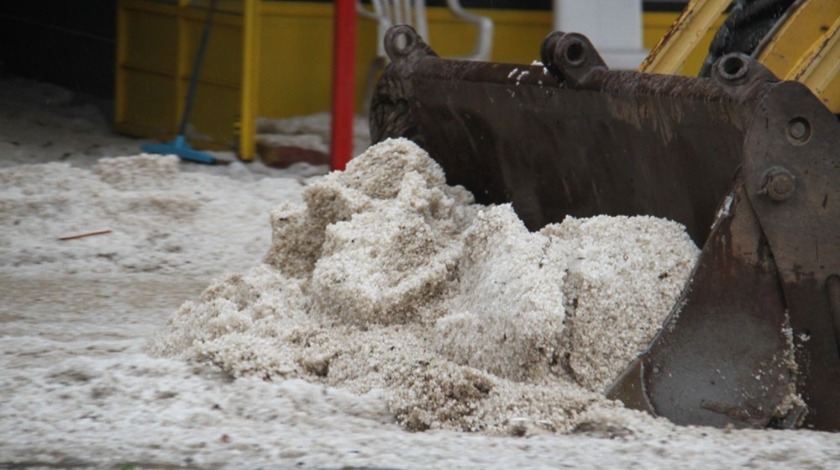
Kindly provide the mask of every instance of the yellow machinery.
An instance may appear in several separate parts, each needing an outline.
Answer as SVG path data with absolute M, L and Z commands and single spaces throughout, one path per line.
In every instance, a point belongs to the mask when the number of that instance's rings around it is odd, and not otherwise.
M 607 392 L 608 396 L 676 423 L 718 426 L 800 428 L 840 432 L 840 121 L 840 81 L 840 2 L 832 0 L 694 0 L 637 71 L 610 71 L 590 41 L 581 34 L 557 32 L 547 35 L 540 48 L 541 63 L 528 65 L 443 60 L 411 29 L 402 25 L 390 29 L 384 45 L 391 61 L 378 85 L 371 104 L 371 131 L 374 142 L 397 136 L 413 139 L 442 165 L 449 183 L 464 185 L 481 203 L 510 203 L 527 227 L 534 230 L 568 216 L 651 215 L 679 221 L 703 250 L 683 292 L 648 349 L 629 365 Z M 729 8 L 729 14 L 711 44 L 699 77 L 678 76 L 689 55 L 697 51 L 707 30 Z
M 798 81 L 809 87 L 835 114 L 840 113 L 840 42 L 840 2 L 835 0 L 810 0 L 796 2 L 772 32 L 751 54 L 780 79 Z M 707 34 L 730 5 L 731 0 L 692 0 L 682 14 L 641 65 L 639 71 L 648 73 L 671 74 L 680 73 L 690 55 L 697 51 Z

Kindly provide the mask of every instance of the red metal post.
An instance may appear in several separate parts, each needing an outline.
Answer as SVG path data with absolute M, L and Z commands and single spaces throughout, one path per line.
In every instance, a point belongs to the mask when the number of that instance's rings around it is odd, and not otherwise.
M 347 163 L 352 158 L 353 144 L 353 125 L 355 102 L 354 90 L 355 86 L 356 10 L 356 0 L 335 0 L 334 4 L 333 91 L 332 101 L 331 158 L 331 166 L 333 170 L 344 170 Z

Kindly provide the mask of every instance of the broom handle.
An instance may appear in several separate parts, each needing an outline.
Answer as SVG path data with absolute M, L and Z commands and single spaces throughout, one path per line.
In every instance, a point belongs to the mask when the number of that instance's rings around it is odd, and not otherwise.
M 214 15 L 217 0 L 210 0 L 208 6 L 208 12 L 205 21 L 199 45 L 190 79 L 190 83 L 182 117 L 179 127 L 178 136 L 185 136 L 188 123 L 191 112 L 200 71 L 201 70 L 211 28 L 213 15 Z

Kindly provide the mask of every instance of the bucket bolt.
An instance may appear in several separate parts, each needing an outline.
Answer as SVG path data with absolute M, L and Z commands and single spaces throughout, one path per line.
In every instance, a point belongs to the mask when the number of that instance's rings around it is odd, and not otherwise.
M 764 183 L 758 194 L 765 195 L 774 201 L 781 202 L 789 199 L 792 195 L 795 188 L 795 176 L 786 169 L 781 167 L 772 167 L 765 172 L 763 179 Z
M 585 44 L 579 40 L 570 40 L 566 45 L 563 52 L 563 56 L 568 64 L 574 67 L 582 65 L 586 59 L 587 50 Z
M 809 121 L 802 117 L 797 117 L 790 120 L 787 125 L 787 136 L 789 141 L 795 145 L 800 145 L 805 143 L 810 139 L 811 133 L 811 126 Z
M 737 81 L 747 76 L 750 68 L 747 56 L 739 53 L 730 53 L 721 58 L 717 64 L 718 71 L 721 77 L 729 81 Z

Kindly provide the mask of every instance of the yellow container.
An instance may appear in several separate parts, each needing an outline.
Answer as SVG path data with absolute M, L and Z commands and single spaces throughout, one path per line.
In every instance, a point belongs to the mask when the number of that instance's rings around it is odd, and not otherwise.
M 312 113 L 329 109 L 331 92 L 332 36 L 332 4 L 324 3 L 220 0 L 217 6 L 194 101 L 188 134 L 191 144 L 199 148 L 214 149 L 235 148 L 243 159 L 253 159 L 255 120 L 257 116 L 282 117 Z M 207 0 L 119 0 L 115 114 L 115 129 L 126 134 L 168 140 L 177 132 L 196 52 L 207 11 Z M 360 54 L 360 60 L 371 60 L 374 50 L 373 27 L 360 27 L 360 41 L 370 41 L 370 54 Z M 360 97 L 364 70 L 362 66 L 356 77 Z
M 192 145 L 205 149 L 235 149 L 241 158 L 248 160 L 254 157 L 255 123 L 256 117 L 288 117 L 330 110 L 333 30 L 333 4 L 325 2 L 242 0 L 219 0 L 196 93 L 188 136 Z M 119 0 L 115 114 L 116 130 L 131 135 L 169 141 L 176 134 L 206 13 L 207 0 Z M 531 11 L 487 9 L 476 11 L 493 19 L 495 27 L 492 60 L 497 62 L 528 63 L 539 58 L 539 44 L 552 28 L 551 11 Z M 471 27 L 459 22 L 444 8 L 428 8 L 430 43 L 442 56 L 464 54 L 475 32 Z M 376 50 L 376 30 L 373 21 L 358 19 L 355 81 L 358 111 L 362 110 L 367 70 Z M 678 14 L 674 13 L 645 14 L 645 47 L 652 47 Z

